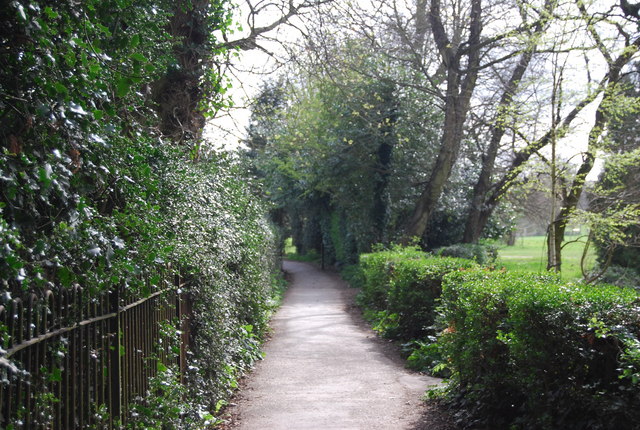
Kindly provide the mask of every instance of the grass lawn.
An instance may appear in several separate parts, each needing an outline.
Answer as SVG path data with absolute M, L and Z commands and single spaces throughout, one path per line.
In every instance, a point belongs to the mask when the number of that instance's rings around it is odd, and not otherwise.
M 505 268 L 510 271 L 535 272 L 546 272 L 546 241 L 544 236 L 531 236 L 529 237 L 519 237 L 514 246 L 499 245 L 499 256 L 496 266 Z M 579 242 L 571 243 L 565 245 L 562 252 L 562 278 L 566 280 L 570 280 L 582 278 L 580 266 L 580 261 L 584 246 L 584 237 L 582 237 Z M 587 268 L 592 268 L 595 263 L 595 254 L 591 247 L 587 256 Z M 578 239 L 580 236 L 567 236 L 566 240 L 567 242 Z
M 507 246 L 502 243 L 498 243 L 499 249 L 496 267 L 504 267 L 510 271 L 531 272 L 542 273 L 546 272 L 546 236 L 530 236 L 528 237 L 519 237 L 514 246 Z M 562 252 L 562 278 L 566 280 L 574 280 L 582 278 L 580 262 L 584 246 L 584 237 L 578 242 L 566 244 Z M 293 246 L 291 238 L 286 238 L 285 243 L 285 258 L 302 261 L 319 261 L 319 256 L 315 254 L 303 256 L 297 255 L 295 246 Z M 587 261 L 587 266 L 590 270 L 595 264 L 595 254 L 592 247 L 588 252 Z M 567 242 L 578 239 L 580 236 L 567 236 Z
M 286 259 L 298 261 L 311 262 L 320 262 L 320 255 L 314 252 L 310 253 L 306 255 L 298 255 L 296 247 L 292 242 L 292 238 L 288 237 L 290 238 L 285 239 L 284 250 L 284 256 Z

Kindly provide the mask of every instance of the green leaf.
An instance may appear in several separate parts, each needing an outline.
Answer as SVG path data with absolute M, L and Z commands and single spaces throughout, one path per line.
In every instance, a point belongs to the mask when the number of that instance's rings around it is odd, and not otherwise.
M 145 63 L 148 62 L 147 58 L 143 55 L 139 53 L 133 53 L 131 56 L 132 59 L 138 61 Z
M 124 97 L 129 93 L 130 89 L 131 86 L 133 82 L 130 78 L 121 78 L 117 80 L 116 89 L 116 95 L 119 97 Z
M 93 111 L 93 115 L 96 120 L 99 120 L 103 118 L 104 114 L 104 113 L 102 110 L 96 109 L 94 110 Z
M 17 5 L 18 16 L 24 21 L 28 20 L 27 19 L 26 13 L 23 6 L 20 4 Z
M 67 51 L 64 56 L 66 64 L 71 67 L 75 66 L 76 62 L 77 62 L 75 54 L 71 51 Z
M 69 92 L 66 86 L 59 82 L 56 82 L 54 85 L 55 90 L 60 94 L 64 94 L 68 96 Z
M 12 269 L 17 270 L 21 269 L 24 265 L 24 264 L 14 255 L 9 254 L 6 258 L 6 262 Z
M 97 63 L 94 63 L 89 66 L 89 70 L 92 74 L 96 75 L 100 73 L 102 69 L 101 70 L 101 66 Z
M 58 278 L 61 283 L 64 287 L 70 287 L 72 283 L 73 279 L 72 273 L 71 272 L 68 268 L 64 267 L 63 267 L 58 270 Z
M 59 17 L 59 14 L 50 7 L 48 5 L 46 8 L 45 6 L 44 13 L 51 19 L 55 19 Z
M 138 46 L 140 43 L 140 36 L 137 34 L 136 34 L 132 36 L 130 40 L 130 47 L 134 48 Z
M 52 181 L 51 178 L 52 170 L 50 165 L 48 164 L 47 164 L 43 167 L 39 168 L 38 174 L 40 182 L 42 183 L 45 188 L 49 187 Z
M 100 30 L 101 32 L 105 34 L 105 36 L 110 37 L 112 36 L 112 34 L 108 27 L 105 26 L 99 23 L 96 23 L 96 25 Z
M 62 377 L 61 370 L 58 368 L 54 368 L 49 376 L 49 381 L 52 382 L 60 382 L 62 381 Z
M 157 362 L 157 371 L 160 372 L 164 372 L 168 370 L 168 369 L 162 362 L 158 361 Z

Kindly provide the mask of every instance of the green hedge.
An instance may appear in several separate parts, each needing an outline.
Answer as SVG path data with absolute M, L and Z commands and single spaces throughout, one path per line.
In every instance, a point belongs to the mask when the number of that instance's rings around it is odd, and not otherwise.
M 384 310 L 387 306 L 387 295 L 390 288 L 393 267 L 400 262 L 416 259 L 425 259 L 429 255 L 421 251 L 416 247 L 396 247 L 389 250 L 383 250 L 371 253 L 360 255 L 359 264 L 362 274 L 362 289 L 359 299 L 360 303 L 367 308 L 375 310 Z
M 415 248 L 401 248 L 397 247 L 391 250 L 362 255 L 360 262 L 364 282 L 360 300 L 362 304 L 379 312 L 379 321 L 384 323 L 380 327 L 386 336 L 403 340 L 419 339 L 434 333 L 433 326 L 436 315 L 435 311 L 436 301 L 441 293 L 442 277 L 448 273 L 463 268 L 467 269 L 478 266 L 473 262 L 466 259 L 433 257 Z
M 433 251 L 435 255 L 446 257 L 452 257 L 463 258 L 475 261 L 481 265 L 490 265 L 494 264 L 498 256 L 498 251 L 496 246 L 492 245 L 459 243 L 438 248 Z
M 636 428 L 640 420 L 640 391 L 638 385 L 640 377 L 640 309 L 637 292 L 609 286 L 593 287 L 563 283 L 554 277 L 481 271 L 450 273 L 444 279 L 442 299 L 442 318 L 447 326 L 438 340 L 453 373 L 451 392 L 454 404 L 468 413 L 459 415 L 466 423 L 475 422 L 493 429 L 627 429 Z

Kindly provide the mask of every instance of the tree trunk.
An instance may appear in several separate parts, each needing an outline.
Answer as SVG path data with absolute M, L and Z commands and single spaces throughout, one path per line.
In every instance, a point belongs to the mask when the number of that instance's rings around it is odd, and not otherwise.
M 381 121 L 383 125 L 380 129 L 380 143 L 376 152 L 376 168 L 379 172 L 375 177 L 374 191 L 373 196 L 372 219 L 376 237 L 374 241 L 384 243 L 387 239 L 387 229 L 390 200 L 388 187 L 392 168 L 393 151 L 396 143 L 396 139 L 394 128 L 398 118 L 397 105 L 394 95 L 394 86 L 388 85 L 381 89 L 383 104 L 380 108 L 385 114 Z
M 594 164 L 596 153 L 598 149 L 597 144 L 609 121 L 607 111 L 611 105 L 615 104 L 614 100 L 617 95 L 616 85 L 619 81 L 622 70 L 631 60 L 640 47 L 640 38 L 636 38 L 615 60 L 605 55 L 609 63 L 608 81 L 604 90 L 604 95 L 597 108 L 595 116 L 595 120 L 588 137 L 588 146 L 580 166 L 563 200 L 561 209 L 549 228 L 553 229 L 554 243 L 549 243 L 549 246 L 554 246 L 556 262 L 555 267 L 558 272 L 561 268 L 561 251 L 567 225 L 571 215 L 575 212 L 586 182 L 586 178 L 592 169 Z M 596 39 L 600 45 L 602 52 L 607 53 L 606 48 Z
M 537 40 L 546 27 L 556 3 L 552 0 L 548 0 L 545 4 L 545 13 L 535 27 L 529 38 L 534 41 L 520 57 L 516 66 L 507 82 L 496 111 L 496 115 L 492 122 L 490 142 L 482 160 L 483 162 L 481 172 L 475 185 L 462 242 L 467 243 L 477 243 L 494 209 L 485 207 L 485 199 L 491 188 L 491 181 L 500 144 L 506 130 L 504 117 L 512 103 L 513 98 L 530 63 L 537 50 Z
M 465 54 L 461 53 L 460 48 L 454 49 L 446 34 L 442 20 L 439 0 L 431 0 L 430 21 L 434 39 L 442 57 L 442 61 L 446 68 L 447 86 L 445 97 L 445 118 L 440 150 L 427 185 L 421 194 L 406 227 L 403 242 L 407 243 L 414 237 L 422 237 L 427 228 L 430 217 L 449 178 L 453 166 L 457 158 L 463 135 L 463 130 L 470 104 L 470 100 L 474 90 L 478 73 L 479 55 L 479 49 L 474 49 L 480 42 L 482 6 L 480 0 L 473 0 L 471 14 L 470 33 Z M 462 55 L 467 55 L 466 73 L 462 73 L 460 69 Z

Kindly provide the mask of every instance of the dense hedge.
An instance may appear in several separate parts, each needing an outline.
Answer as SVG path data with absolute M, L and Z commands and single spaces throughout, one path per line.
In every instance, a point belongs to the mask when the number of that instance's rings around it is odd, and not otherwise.
M 405 341 L 411 367 L 436 371 L 450 377 L 445 398 L 453 408 L 460 423 L 467 428 L 518 429 L 634 429 L 640 421 L 640 302 L 636 290 L 607 286 L 597 287 L 564 283 L 553 275 L 513 274 L 485 269 L 470 260 L 431 256 L 414 248 L 396 248 L 362 255 L 358 266 L 349 267 L 342 273 L 352 285 L 361 287 L 360 303 L 378 331 L 387 336 Z
M 0 243 L 0 303 L 46 289 L 65 289 L 79 285 L 94 295 L 118 289 L 130 299 L 148 296 L 150 287 L 143 281 L 168 268 L 188 274 L 182 293 L 188 293 L 193 301 L 192 344 L 187 387 L 180 386 L 175 369 L 163 369 L 135 410 L 138 428 L 179 428 L 207 421 L 236 383 L 239 374 L 259 356 L 258 343 L 272 305 L 275 237 L 246 168 L 224 154 L 206 153 L 207 144 L 199 138 L 197 119 L 214 113 L 211 105 L 220 103 L 223 91 L 215 64 L 224 61 L 225 51 L 216 47 L 216 36 L 230 25 L 231 5 L 224 0 L 203 2 L 152 0 L 14 0 L 1 8 L 0 99 Z M 10 335 L 6 327 L 0 325 L 0 339 L 4 344 Z M 169 341 L 178 341 L 179 333 L 167 329 Z M 7 372 L 2 381 L 23 376 Z
M 385 321 L 381 327 L 385 335 L 394 338 L 404 340 L 419 339 L 434 333 L 433 326 L 436 315 L 436 301 L 440 296 L 443 276 L 452 271 L 474 267 L 476 263 L 466 259 L 434 257 L 415 248 L 401 248 L 397 247 L 390 250 L 361 255 L 360 262 L 363 281 L 360 302 L 368 308 L 379 311 L 378 316 Z
M 267 320 L 275 304 L 276 285 L 274 277 L 278 272 L 277 238 L 266 216 L 266 210 L 257 200 L 252 190 L 251 182 L 242 166 L 224 156 L 217 156 L 215 162 L 183 163 L 178 160 L 168 166 L 164 176 L 167 180 L 166 195 L 172 198 L 167 202 L 169 214 L 167 230 L 172 233 L 174 249 L 171 258 L 189 271 L 188 283 L 185 287 L 193 303 L 193 341 L 188 379 L 191 401 L 198 399 L 207 410 L 215 411 L 217 403 L 224 400 L 237 385 L 237 378 L 261 356 L 259 342 L 267 328 Z
M 487 266 L 494 264 L 498 256 L 498 252 L 497 247 L 493 245 L 459 243 L 435 249 L 433 253 L 438 256 L 463 258 L 475 261 L 479 264 Z
M 438 341 L 453 373 L 451 389 L 455 405 L 469 414 L 459 414 L 467 424 L 474 423 L 494 429 L 510 428 L 514 429 L 635 429 L 640 419 L 640 307 L 637 293 L 633 290 L 614 287 L 592 287 L 563 283 L 554 277 L 481 271 L 451 273 L 444 278 L 441 315 L 447 326 Z

